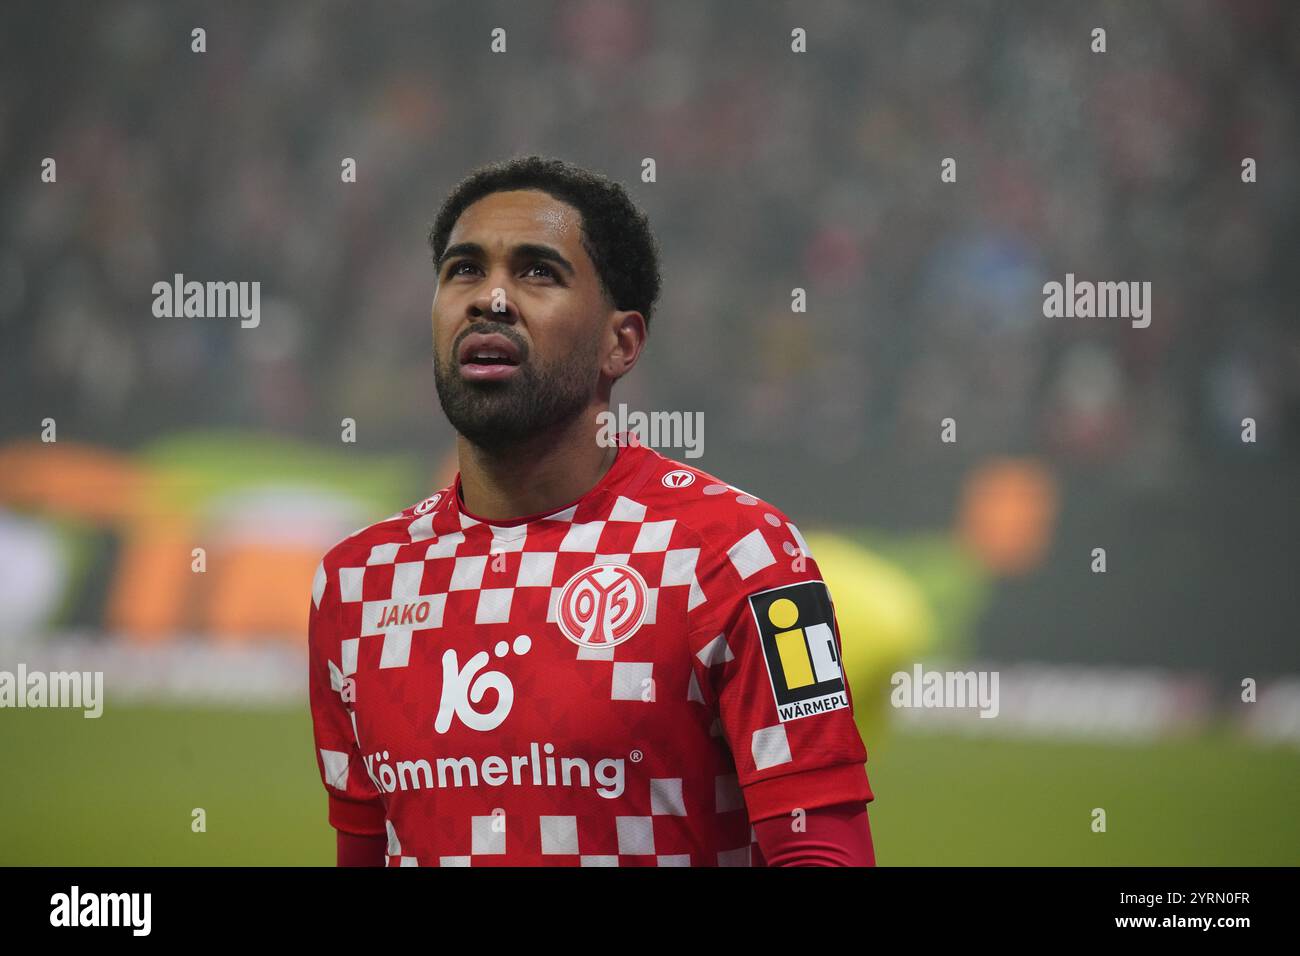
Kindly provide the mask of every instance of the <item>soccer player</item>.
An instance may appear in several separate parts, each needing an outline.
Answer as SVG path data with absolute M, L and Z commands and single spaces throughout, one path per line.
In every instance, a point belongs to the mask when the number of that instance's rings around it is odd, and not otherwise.
M 829 593 L 798 529 L 782 511 L 702 471 L 662 456 L 625 431 L 609 439 L 601 428 L 613 385 L 633 368 L 643 348 L 660 281 L 656 243 L 646 218 L 616 182 L 557 160 L 529 157 L 481 168 L 459 184 L 444 202 L 429 236 L 437 275 L 432 317 L 435 382 L 441 406 L 457 432 L 459 472 L 451 485 L 334 545 L 316 572 L 310 610 L 310 697 L 316 748 L 340 865 L 561 866 L 875 865 L 865 806 L 872 798 Z

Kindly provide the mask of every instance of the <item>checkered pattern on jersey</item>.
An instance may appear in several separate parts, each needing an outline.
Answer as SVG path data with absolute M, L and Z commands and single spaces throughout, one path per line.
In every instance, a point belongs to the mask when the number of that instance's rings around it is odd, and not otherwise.
M 397 674 L 413 665 L 412 650 L 426 663 L 444 628 L 470 626 L 502 647 L 524 635 L 555 642 L 560 651 L 592 665 L 579 667 L 565 693 L 617 702 L 610 722 L 629 740 L 654 740 L 663 729 L 652 708 L 636 706 L 648 682 L 664 695 L 705 704 L 693 669 L 685 669 L 686 681 L 659 675 L 637 637 L 613 647 L 583 648 L 561 636 L 556 612 L 563 587 L 574 575 L 596 564 L 622 564 L 634 568 L 647 583 L 647 607 L 642 627 L 686 620 L 686 612 L 707 603 L 697 575 L 698 537 L 670 517 L 627 496 L 580 502 L 575 508 L 521 525 L 493 526 L 447 508 L 453 489 L 436 494 L 445 507 L 395 516 L 380 536 L 391 540 L 366 545 L 335 570 L 348 638 L 341 641 L 341 669 L 329 663 L 334 686 L 359 669 Z M 710 717 L 718 760 L 655 767 L 620 800 L 606 801 L 566 788 L 529 790 L 527 812 L 492 806 L 499 796 L 485 797 L 483 807 L 459 805 L 457 814 L 435 814 L 433 801 L 403 801 L 395 819 L 419 828 L 440 853 L 417 856 L 404 852 L 390 823 L 390 865 L 498 865 L 522 857 L 575 866 L 751 865 L 754 840 L 729 749 L 717 721 Z M 807 547 L 796 527 L 761 509 L 762 529 L 740 530 L 722 549 L 742 582 Z M 582 733 L 564 709 L 547 702 L 525 669 L 512 671 L 517 707 L 536 706 L 536 724 L 554 728 L 556 740 Z M 758 770 L 792 761 L 784 725 L 751 729 L 749 747 Z M 721 634 L 694 654 L 708 669 L 734 659 L 726 635 Z M 415 695 L 399 691 L 395 701 L 413 721 L 420 706 Z M 741 505 L 759 503 L 730 486 L 710 485 L 703 494 L 735 493 Z M 673 776 L 690 766 L 695 776 Z
M 649 782 L 649 813 L 644 815 L 615 815 L 612 833 L 608 814 L 585 815 L 572 812 L 572 807 L 557 806 L 554 813 L 487 813 L 471 816 L 468 821 L 446 816 L 432 821 L 438 833 L 438 844 L 463 851 L 430 859 L 405 855 L 392 823 L 388 822 L 388 866 L 506 866 L 507 852 L 545 858 L 547 866 L 751 866 L 755 834 L 746 817 L 744 801 L 734 773 L 716 776 L 711 797 L 714 813 L 737 814 L 732 829 L 745 844 L 716 852 L 708 861 L 683 851 L 681 822 L 689 813 L 683 778 L 652 778 Z
M 620 564 L 634 568 L 647 583 L 647 604 L 643 626 L 656 623 L 662 601 L 671 601 L 680 615 L 706 601 L 695 574 L 699 548 L 671 546 L 676 519 L 647 520 L 646 507 L 620 495 L 604 516 L 575 521 L 575 508 L 520 526 L 493 526 L 459 514 L 460 528 L 426 539 L 432 532 L 431 514 L 413 521 L 410 530 L 417 541 L 374 544 L 363 566 L 338 568 L 339 591 L 344 608 L 360 606 L 360 636 L 342 641 L 341 675 L 355 674 L 364 654 L 368 665 L 381 668 L 407 667 L 411 645 L 421 632 L 436 631 L 447 622 L 517 625 L 524 629 L 541 621 L 554 623 L 562 588 L 573 575 L 593 565 Z M 620 659 L 636 649 L 623 645 L 596 648 L 572 645 L 577 659 L 616 661 L 610 687 L 611 700 L 642 691 L 646 665 Z

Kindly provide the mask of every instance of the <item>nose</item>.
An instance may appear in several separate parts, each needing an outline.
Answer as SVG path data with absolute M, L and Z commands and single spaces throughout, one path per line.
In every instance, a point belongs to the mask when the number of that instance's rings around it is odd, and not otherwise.
M 519 317 L 518 311 L 505 285 L 499 281 L 484 283 L 482 292 L 472 297 L 467 306 L 467 313 L 471 320 L 506 322 L 513 324 Z

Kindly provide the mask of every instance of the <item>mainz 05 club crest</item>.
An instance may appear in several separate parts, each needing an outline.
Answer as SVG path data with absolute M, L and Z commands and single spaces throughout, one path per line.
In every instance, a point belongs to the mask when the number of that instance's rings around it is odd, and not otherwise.
M 648 603 L 648 588 L 640 574 L 632 568 L 622 564 L 604 564 L 586 568 L 569 579 L 562 591 L 557 612 L 558 624 L 565 635 L 573 642 L 583 647 L 600 648 L 615 646 L 629 639 L 643 623 Z

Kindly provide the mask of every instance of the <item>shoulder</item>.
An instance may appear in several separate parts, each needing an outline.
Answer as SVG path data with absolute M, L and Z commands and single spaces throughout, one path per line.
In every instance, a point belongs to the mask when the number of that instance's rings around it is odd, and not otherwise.
M 647 510 L 647 520 L 673 520 L 684 530 L 698 539 L 702 557 L 729 561 L 743 581 L 768 566 L 802 555 L 809 556 L 807 545 L 797 526 L 787 513 L 775 504 L 708 472 L 652 451 L 655 461 L 639 495 Z
M 331 590 L 337 595 L 340 584 L 340 572 L 346 569 L 361 569 L 371 564 L 390 563 L 400 547 L 424 537 L 420 525 L 428 523 L 432 513 L 451 491 L 449 486 L 383 519 L 357 529 L 331 546 L 322 557 L 317 567 L 313 589 L 313 598 L 318 608 L 323 596 Z

